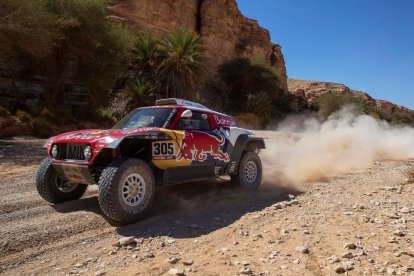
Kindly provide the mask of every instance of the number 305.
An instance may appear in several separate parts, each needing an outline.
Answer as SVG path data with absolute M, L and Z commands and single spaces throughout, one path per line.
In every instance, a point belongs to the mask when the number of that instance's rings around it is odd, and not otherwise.
M 157 142 L 153 143 L 153 154 L 154 156 L 161 155 L 174 155 L 174 143 L 170 142 Z

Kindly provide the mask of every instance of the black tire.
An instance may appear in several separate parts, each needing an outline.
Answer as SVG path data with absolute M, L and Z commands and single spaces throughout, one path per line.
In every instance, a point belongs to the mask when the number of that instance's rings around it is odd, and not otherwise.
M 98 198 L 100 206 L 105 215 L 117 222 L 126 223 L 135 221 L 144 217 L 148 212 L 150 206 L 153 201 L 156 190 L 155 185 L 155 178 L 153 173 L 149 166 L 142 160 L 132 159 L 118 159 L 109 164 L 103 171 L 99 179 Z M 131 179 L 132 185 L 127 181 Z
M 36 177 L 36 187 L 38 192 L 42 198 L 49 202 L 54 204 L 79 199 L 83 195 L 87 188 L 87 185 L 81 184 L 75 184 L 69 189 L 65 192 L 62 188 L 58 188 L 58 184 L 65 180 L 60 179 L 52 164 L 52 159 L 46 157 L 42 162 L 38 170 Z
M 239 165 L 238 174 L 230 177 L 233 183 L 245 189 L 250 190 L 257 190 L 261 184 L 262 176 L 262 165 L 261 161 L 259 157 L 256 153 L 251 151 L 248 151 L 243 154 Z M 256 169 L 256 174 L 254 177 L 254 169 Z

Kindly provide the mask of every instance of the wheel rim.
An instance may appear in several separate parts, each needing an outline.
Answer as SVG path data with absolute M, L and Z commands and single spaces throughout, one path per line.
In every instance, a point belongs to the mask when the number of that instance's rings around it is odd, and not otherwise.
M 143 201 L 145 193 L 145 182 L 143 178 L 140 174 L 135 173 L 130 175 L 124 180 L 124 181 L 122 185 L 122 196 L 124 203 L 128 205 L 129 206 L 134 207 L 138 205 Z
M 64 193 L 69 193 L 73 191 L 77 188 L 78 184 L 76 183 L 71 182 L 67 180 L 62 179 L 58 176 L 56 176 L 55 181 L 56 186 L 58 189 L 60 191 Z
M 257 179 L 258 171 L 256 163 L 253 161 L 248 161 L 245 168 L 245 177 L 247 181 L 247 182 L 252 183 Z

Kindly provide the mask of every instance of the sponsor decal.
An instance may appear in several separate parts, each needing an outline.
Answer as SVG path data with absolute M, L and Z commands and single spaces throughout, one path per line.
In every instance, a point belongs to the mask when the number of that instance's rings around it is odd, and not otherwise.
M 177 161 L 184 160 L 182 159 L 204 162 L 207 158 L 208 154 L 214 158 L 226 162 L 227 162 L 231 159 L 227 153 L 223 152 L 222 147 L 225 143 L 225 139 L 224 135 L 217 130 L 213 130 L 214 134 L 211 134 L 199 131 L 189 131 L 184 133 L 184 138 L 182 141 L 181 148 L 180 152 L 177 157 Z
M 229 126 L 237 126 L 237 123 L 232 119 L 226 118 L 222 116 L 219 116 L 214 114 L 213 116 L 215 120 L 216 124 L 220 125 Z
M 150 127 L 148 128 L 140 128 L 132 129 L 122 130 L 123 134 L 132 134 L 144 132 L 148 132 L 156 130 L 158 130 L 158 128 Z
M 177 111 L 177 109 L 173 109 L 169 115 L 163 126 L 163 128 L 167 128 L 169 125 L 171 120 L 176 113 Z
M 102 131 L 86 132 L 82 132 L 74 134 L 70 134 L 65 136 L 59 139 L 71 140 L 80 139 L 91 139 L 100 138 L 109 134 L 110 132 L 111 131 L 104 130 Z
M 176 159 L 175 150 L 175 146 L 174 142 L 153 142 L 152 145 L 152 152 L 153 160 L 169 160 Z

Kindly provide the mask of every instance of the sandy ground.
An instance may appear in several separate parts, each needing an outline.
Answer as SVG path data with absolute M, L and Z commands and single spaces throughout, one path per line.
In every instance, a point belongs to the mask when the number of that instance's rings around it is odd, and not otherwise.
M 125 226 L 112 225 L 103 216 L 96 198 L 96 187 L 91 187 L 82 199 L 52 206 L 40 198 L 35 189 L 34 178 L 38 165 L 45 155 L 41 147 L 45 140 L 22 138 L 0 141 L 0 275 L 66 275 L 71 274 L 94 275 L 330 275 L 341 273 L 352 275 L 414 275 L 414 185 L 406 181 L 405 173 L 413 161 L 409 160 L 376 162 L 366 169 L 328 179 L 323 182 L 307 183 L 296 187 L 284 186 L 269 177 L 257 193 L 245 193 L 224 179 L 159 188 L 151 215 L 145 220 Z M 273 139 L 290 139 L 267 131 L 264 136 Z M 129 246 L 119 246 L 118 240 L 123 237 L 130 237 Z M 266 174 L 271 175 L 276 173 L 277 165 L 265 167 Z

